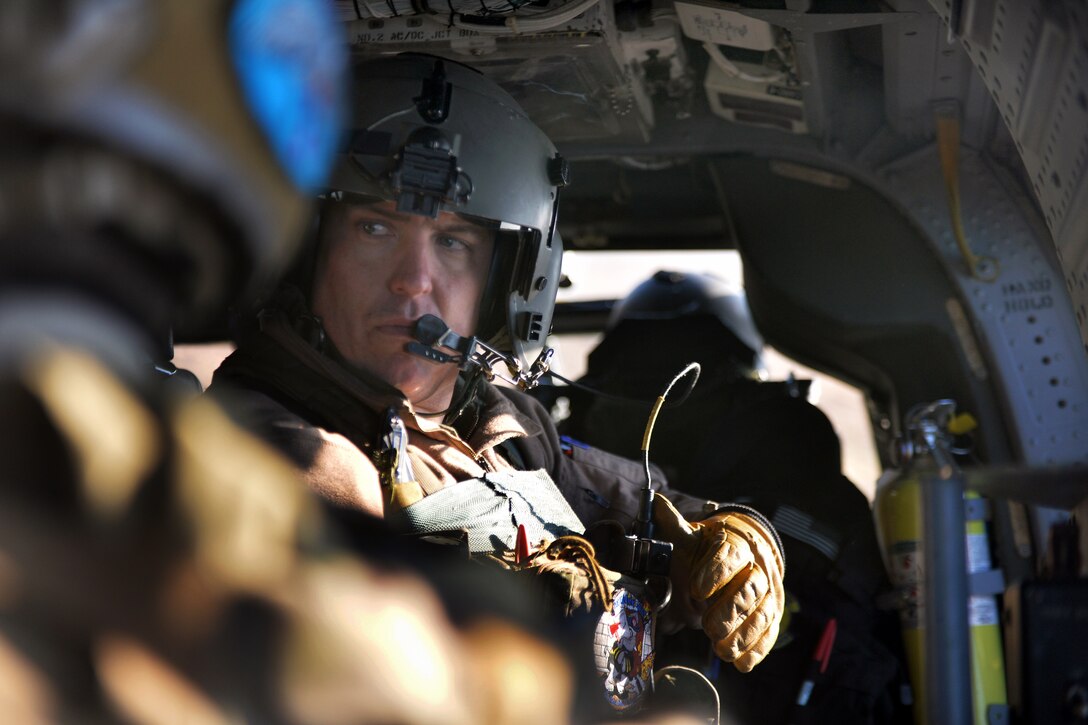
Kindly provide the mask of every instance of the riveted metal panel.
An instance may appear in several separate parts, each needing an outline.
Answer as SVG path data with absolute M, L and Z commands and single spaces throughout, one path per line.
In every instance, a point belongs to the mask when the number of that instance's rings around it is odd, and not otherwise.
M 1060 273 L 1048 248 L 1050 240 L 1044 227 L 1031 224 L 1028 202 L 1012 183 L 1003 183 L 1001 174 L 977 154 L 961 148 L 960 189 L 964 229 L 974 254 L 996 258 L 1001 270 L 996 280 L 987 283 L 970 276 L 953 236 L 944 184 L 935 148 L 924 150 L 880 171 L 891 192 L 934 243 L 937 254 L 959 288 L 988 370 L 974 374 L 995 377 L 1009 413 L 1010 436 L 1019 445 L 1022 461 L 1032 464 L 1052 464 L 1088 461 L 1088 363 L 1077 337 L 1077 321 Z
M 1088 351 L 1088 162 L 1088 7 L 1080 0 L 970 0 L 964 3 L 962 27 L 955 28 L 1016 142 L 1056 246 L 1083 343 Z M 949 3 L 930 1 L 946 24 L 949 18 Z

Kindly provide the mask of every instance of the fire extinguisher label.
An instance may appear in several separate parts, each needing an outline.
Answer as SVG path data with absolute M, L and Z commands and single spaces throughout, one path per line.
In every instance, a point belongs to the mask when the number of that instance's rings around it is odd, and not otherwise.
M 922 551 L 918 541 L 900 541 L 893 544 L 890 558 L 892 566 L 891 576 L 892 582 L 899 594 L 901 623 L 904 628 L 920 628 L 923 616 L 921 592 L 922 578 Z
M 990 596 L 971 596 L 969 599 L 969 623 L 972 627 L 976 626 L 995 625 L 999 624 L 999 618 L 997 606 L 994 597 Z
M 968 533 L 966 537 L 966 544 L 968 571 L 972 573 L 989 570 L 991 566 L 991 560 L 988 539 L 985 533 Z M 969 601 L 969 626 L 999 625 L 999 615 L 997 605 L 993 596 L 970 596 Z
M 968 564 L 968 572 L 973 573 L 989 570 L 991 567 L 991 563 L 988 540 L 985 533 L 966 534 L 966 545 Z

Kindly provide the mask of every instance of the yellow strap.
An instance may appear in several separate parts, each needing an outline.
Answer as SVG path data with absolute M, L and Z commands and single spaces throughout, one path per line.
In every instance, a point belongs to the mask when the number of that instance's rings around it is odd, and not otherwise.
M 439 479 L 411 449 L 407 451 L 416 480 L 400 482 L 396 480 L 397 454 L 395 450 L 379 450 L 371 457 L 379 473 L 380 482 L 387 495 L 386 512 L 402 509 L 441 489 L 443 485 Z
M 936 112 L 936 126 L 939 157 L 945 182 L 953 234 L 965 262 L 971 275 L 983 281 L 994 281 L 999 273 L 999 264 L 995 258 L 975 256 L 969 245 L 963 228 L 959 189 L 958 162 L 960 139 L 959 105 L 951 102 L 937 105 Z
M 410 481 L 406 482 L 394 482 L 390 488 L 390 499 L 389 503 L 392 507 L 392 510 L 402 509 L 420 500 L 424 497 L 424 491 L 420 484 L 416 481 Z

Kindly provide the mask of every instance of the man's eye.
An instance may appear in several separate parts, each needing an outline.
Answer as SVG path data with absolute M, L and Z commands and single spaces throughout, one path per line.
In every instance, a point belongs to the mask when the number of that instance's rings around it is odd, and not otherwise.
M 465 249 L 469 246 L 467 242 L 457 238 L 448 236 L 440 236 L 438 240 L 439 245 L 445 248 L 453 250 L 458 250 Z
M 364 233 L 371 236 L 385 236 L 391 233 L 389 228 L 385 225 L 379 222 L 373 221 L 360 221 L 357 226 Z

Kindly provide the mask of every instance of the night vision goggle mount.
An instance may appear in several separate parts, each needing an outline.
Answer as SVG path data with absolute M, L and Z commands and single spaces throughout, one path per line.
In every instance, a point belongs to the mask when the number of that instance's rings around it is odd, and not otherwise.
M 426 314 L 417 320 L 412 334 L 418 342 L 408 342 L 405 347 L 406 351 L 437 363 L 455 363 L 463 370 L 479 369 L 489 381 L 499 378 L 514 385 L 523 390 L 528 390 L 537 386 L 541 378 L 549 372 L 551 356 L 555 353 L 552 348 L 545 347 L 526 372 L 516 356 L 499 351 L 475 337 L 464 337 L 455 333 L 437 316 Z M 501 374 L 496 369 L 504 365 L 507 375 Z M 439 346 L 450 350 L 457 354 L 451 354 L 441 351 Z
M 437 218 L 443 204 L 457 207 L 465 205 L 469 201 L 474 189 L 472 180 L 460 167 L 451 142 L 443 132 L 433 127 L 425 126 L 416 129 L 411 133 L 403 147 L 393 155 L 394 167 L 381 175 L 376 175 L 368 167 L 362 157 L 385 156 L 390 151 L 391 137 L 389 133 L 367 130 L 355 131 L 348 142 L 348 157 L 356 172 L 373 184 L 387 190 L 401 212 Z
M 442 204 L 465 205 L 474 190 L 471 178 L 461 170 L 449 139 L 438 129 L 428 126 L 419 128 L 411 133 L 406 143 L 396 157 L 396 165 L 389 175 L 389 180 L 397 205 L 397 211 L 437 218 Z
M 458 207 L 467 203 L 473 191 L 473 181 L 459 166 L 454 144 L 446 133 L 432 125 L 421 126 L 410 132 L 403 146 L 392 155 L 393 167 L 379 176 L 372 171 L 362 157 L 389 157 L 393 149 L 393 134 L 374 128 L 395 117 L 415 112 L 428 124 L 440 124 L 446 121 L 450 112 L 453 87 L 447 79 L 443 61 L 436 60 L 432 74 L 423 79 L 420 94 L 412 99 L 413 105 L 385 117 L 366 128 L 354 131 L 349 138 L 347 153 L 357 172 L 390 192 L 399 212 L 437 218 L 443 204 Z

